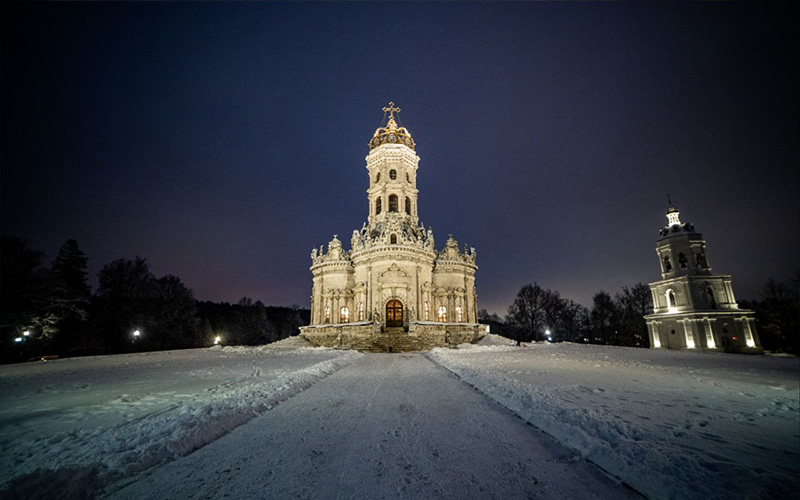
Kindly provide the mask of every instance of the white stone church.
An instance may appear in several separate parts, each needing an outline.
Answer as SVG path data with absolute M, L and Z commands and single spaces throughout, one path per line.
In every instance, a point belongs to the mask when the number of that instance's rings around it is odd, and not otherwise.
M 415 142 L 406 128 L 398 126 L 394 115 L 401 110 L 391 103 L 383 110 L 387 115 L 385 126 L 377 129 L 369 143 L 366 167 L 369 178 L 367 193 L 368 217 L 362 228 L 352 231 L 349 251 L 335 235 L 326 248 L 313 249 L 311 254 L 313 278 L 310 325 L 301 329 L 301 335 L 315 345 L 392 352 L 427 349 L 475 341 L 486 333 L 486 327 L 477 323 L 477 302 L 475 286 L 476 253 L 474 248 L 463 248 L 450 236 L 441 251 L 436 251 L 432 229 L 427 229 L 419 222 L 417 179 L 419 159 Z
M 649 334 L 651 348 L 688 349 L 745 353 L 763 353 L 755 326 L 754 311 L 739 308 L 735 299 L 730 275 L 713 275 L 706 253 L 706 242 L 690 223 L 681 223 L 678 209 L 671 205 L 667 212 L 668 224 L 661 229 L 656 249 L 661 267 L 662 280 L 650 283 L 654 309 L 653 314 L 645 316 Z

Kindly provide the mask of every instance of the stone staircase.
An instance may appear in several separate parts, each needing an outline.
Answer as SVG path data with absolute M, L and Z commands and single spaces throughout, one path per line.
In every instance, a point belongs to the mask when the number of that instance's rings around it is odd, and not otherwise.
M 355 346 L 358 350 L 374 352 L 404 352 L 426 350 L 428 347 L 423 343 L 419 337 L 413 336 L 409 336 L 408 332 L 402 327 L 393 327 L 391 328 L 384 328 L 382 332 L 371 339 L 369 343 L 365 343 L 361 345 Z

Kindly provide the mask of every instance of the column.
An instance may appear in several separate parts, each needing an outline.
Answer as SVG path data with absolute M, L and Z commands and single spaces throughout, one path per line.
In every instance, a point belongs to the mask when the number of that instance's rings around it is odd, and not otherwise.
M 712 349 L 716 349 L 716 343 L 714 338 L 713 329 L 710 318 L 705 318 L 705 322 L 704 324 L 706 331 L 707 348 Z
M 689 326 L 690 320 L 687 319 L 682 321 L 684 328 L 686 344 L 687 348 L 692 349 L 696 347 L 694 338 L 693 329 Z

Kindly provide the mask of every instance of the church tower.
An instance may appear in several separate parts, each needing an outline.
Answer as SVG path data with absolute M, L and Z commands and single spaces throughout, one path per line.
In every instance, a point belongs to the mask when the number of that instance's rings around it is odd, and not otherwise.
M 416 177 L 419 159 L 415 152 L 416 146 L 413 139 L 406 128 L 398 127 L 394 115 L 399 109 L 391 102 L 389 106 L 382 109 L 389 115 L 386 127 L 378 128 L 369 143 L 370 151 L 366 159 L 370 182 L 368 191 L 369 211 L 368 223 L 371 229 L 390 219 L 401 220 L 411 227 L 418 224 Z
M 391 102 L 384 109 L 385 125 L 378 128 L 368 143 L 369 153 L 366 158 L 368 216 L 361 228 L 353 231 L 350 241 L 350 250 L 345 250 L 336 234 L 326 250 L 322 247 L 311 252 L 313 281 L 311 301 L 311 325 L 301 328 L 301 334 L 315 345 L 391 352 L 426 349 L 474 341 L 485 335 L 485 328 L 477 323 L 477 295 L 475 290 L 476 250 L 465 245 L 463 251 L 451 235 L 440 252 L 435 249 L 433 230 L 420 223 L 418 207 L 417 172 L 420 159 L 416 152 L 416 143 L 407 129 L 398 125 L 397 113 L 401 110 Z
M 692 224 L 681 222 L 679 211 L 671 203 L 666 214 L 669 223 L 659 231 L 656 249 L 661 269 L 661 280 L 650 284 L 654 308 L 653 314 L 645 316 L 648 327 L 651 348 L 694 349 L 733 352 L 762 353 L 754 323 L 754 312 L 747 310 L 739 309 L 734 296 L 730 275 L 713 275 L 706 253 L 706 243 L 701 234 L 696 232 Z

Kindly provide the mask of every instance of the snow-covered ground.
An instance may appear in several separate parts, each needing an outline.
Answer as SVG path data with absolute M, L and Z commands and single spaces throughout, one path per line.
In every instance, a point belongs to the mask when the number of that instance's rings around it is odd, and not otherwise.
M 139 471 L 166 460 L 185 455 L 225 434 L 340 368 L 359 356 L 356 352 L 306 348 L 291 349 L 216 347 L 217 348 L 78 358 L 0 367 L 0 488 L 7 488 L 16 477 L 15 488 L 25 490 L 30 487 L 40 492 L 49 482 L 63 489 L 66 481 L 55 480 L 52 470 L 67 466 L 69 476 L 78 475 L 82 480 L 73 485 L 76 498 L 117 478 Z M 51 497 L 64 498 L 64 490 Z
M 794 498 L 800 486 L 800 361 L 796 359 L 565 344 L 514 345 L 505 339 L 489 335 L 478 344 L 427 353 L 380 355 L 308 347 L 297 337 L 263 348 L 217 348 L 70 359 L 0 367 L 0 489 L 15 491 L 20 498 L 90 498 L 103 493 L 109 498 L 498 498 L 628 498 L 632 493 L 616 483 L 623 482 L 649 498 Z M 592 463 L 619 480 L 613 481 Z
M 461 378 L 572 449 L 650 498 L 796 498 L 800 487 L 800 362 L 795 358 L 635 349 L 618 347 L 568 344 L 527 344 L 522 347 L 507 346 L 503 339 L 488 340 L 482 343 L 502 345 L 463 345 L 460 350 L 435 349 L 431 356 Z

